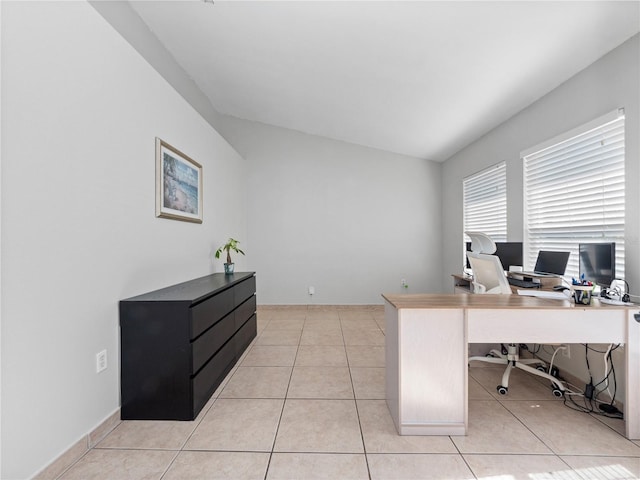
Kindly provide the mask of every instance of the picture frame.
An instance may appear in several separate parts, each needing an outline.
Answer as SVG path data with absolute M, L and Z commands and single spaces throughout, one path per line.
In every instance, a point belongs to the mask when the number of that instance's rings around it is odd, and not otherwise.
M 156 137 L 156 217 L 178 220 L 202 224 L 203 186 L 202 165 L 169 144 Z

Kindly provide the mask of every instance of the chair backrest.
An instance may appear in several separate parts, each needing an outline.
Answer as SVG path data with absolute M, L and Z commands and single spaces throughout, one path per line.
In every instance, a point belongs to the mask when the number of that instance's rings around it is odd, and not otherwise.
M 475 232 L 465 231 L 465 234 L 470 238 L 472 242 L 471 249 L 472 252 L 479 253 L 492 254 L 496 252 L 497 248 L 495 243 L 490 236 L 480 232 Z
M 502 294 L 511 294 L 512 292 L 499 257 L 492 255 L 471 252 L 467 252 L 471 268 L 473 272 L 473 293 Z

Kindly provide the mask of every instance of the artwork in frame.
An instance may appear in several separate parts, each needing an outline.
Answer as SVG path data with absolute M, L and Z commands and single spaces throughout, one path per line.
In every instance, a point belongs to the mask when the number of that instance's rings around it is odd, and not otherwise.
M 156 216 L 161 217 L 197 223 L 202 223 L 203 184 L 202 177 L 202 166 L 186 155 L 160 139 L 156 137 Z

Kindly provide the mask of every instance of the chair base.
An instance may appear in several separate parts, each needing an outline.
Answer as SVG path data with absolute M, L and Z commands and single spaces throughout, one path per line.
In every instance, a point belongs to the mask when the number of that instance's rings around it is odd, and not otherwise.
M 507 366 L 503 374 L 501 384 L 496 387 L 499 394 L 504 395 L 508 394 L 509 380 L 510 374 L 513 368 L 518 368 L 522 370 L 546 379 L 550 381 L 553 387 L 552 393 L 557 397 L 562 397 L 566 389 L 560 380 L 546 372 L 546 363 L 536 358 L 528 359 L 519 359 L 518 347 L 511 343 L 508 347 L 508 355 L 503 355 L 499 350 L 491 350 L 489 354 L 483 357 L 479 356 L 470 357 L 468 361 L 479 361 Z M 539 365 L 535 369 L 530 365 Z

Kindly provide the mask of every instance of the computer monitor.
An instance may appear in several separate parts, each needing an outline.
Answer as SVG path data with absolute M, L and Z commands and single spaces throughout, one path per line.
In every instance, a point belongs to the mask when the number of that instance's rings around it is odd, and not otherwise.
M 494 255 L 498 256 L 505 270 L 509 270 L 509 266 L 519 266 L 523 265 L 523 246 L 522 242 L 496 242 L 496 251 Z M 471 251 L 471 242 L 466 242 L 466 247 L 467 251 Z M 470 268 L 470 264 L 467 257 L 467 268 Z
M 579 243 L 579 268 L 580 278 L 584 275 L 584 279 L 604 287 L 609 287 L 615 278 L 615 243 Z
M 506 271 L 512 266 L 523 266 L 523 246 L 522 242 L 496 242 L 497 248 L 495 253 L 499 258 Z
M 570 254 L 570 252 L 548 251 L 540 250 L 538 254 L 534 272 L 539 273 L 544 273 L 558 275 L 564 275 Z

